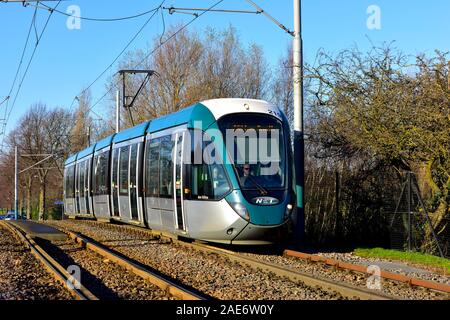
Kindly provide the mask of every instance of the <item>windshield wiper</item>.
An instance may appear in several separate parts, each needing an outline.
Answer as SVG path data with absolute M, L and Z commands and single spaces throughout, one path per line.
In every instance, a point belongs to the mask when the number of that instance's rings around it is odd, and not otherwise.
M 258 190 L 261 194 L 262 195 L 267 195 L 268 193 L 268 192 L 264 187 L 259 184 L 253 176 L 249 175 L 248 174 L 247 178 L 251 178 L 250 179 L 257 188 Z

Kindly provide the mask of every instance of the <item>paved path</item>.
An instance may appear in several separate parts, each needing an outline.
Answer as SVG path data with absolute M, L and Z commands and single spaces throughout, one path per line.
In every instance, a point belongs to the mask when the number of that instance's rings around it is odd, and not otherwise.
M 67 235 L 56 229 L 48 225 L 38 223 L 28 220 L 12 220 L 7 222 L 18 227 L 27 234 L 32 237 L 36 237 L 51 241 L 63 241 L 67 239 Z
M 427 270 L 414 267 L 408 265 L 400 262 L 394 262 L 378 261 L 374 262 L 366 261 L 361 260 L 359 263 L 363 265 L 376 265 L 382 269 L 385 270 L 391 270 L 398 271 L 400 270 L 404 272 L 410 273 L 427 274 L 431 274 L 431 272 Z

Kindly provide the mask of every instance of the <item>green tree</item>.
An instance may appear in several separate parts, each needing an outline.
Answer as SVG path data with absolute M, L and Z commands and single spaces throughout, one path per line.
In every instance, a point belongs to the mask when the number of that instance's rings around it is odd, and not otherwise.
M 313 137 L 321 147 L 318 152 L 323 156 L 351 159 L 354 164 L 365 159 L 374 159 L 373 163 L 381 163 L 389 165 L 397 171 L 399 175 L 406 171 L 414 171 L 418 174 L 422 189 L 431 193 L 430 209 L 434 228 L 441 230 L 446 229 L 445 222 L 450 212 L 450 200 L 449 196 L 450 182 L 450 148 L 449 139 L 450 133 L 448 73 L 446 54 L 439 52 L 429 58 L 419 55 L 414 58 L 406 56 L 389 46 L 375 47 L 368 53 L 362 53 L 356 48 L 345 50 L 333 56 L 323 53 L 318 54 L 317 65 L 307 67 L 308 77 L 313 79 L 309 94 L 309 102 L 312 107 Z

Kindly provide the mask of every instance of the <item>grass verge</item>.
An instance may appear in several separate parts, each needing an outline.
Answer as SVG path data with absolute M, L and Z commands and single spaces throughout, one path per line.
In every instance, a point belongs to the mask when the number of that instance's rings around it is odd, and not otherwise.
M 447 273 L 450 273 L 450 259 L 443 258 L 427 254 L 420 253 L 414 252 L 406 252 L 394 250 L 379 248 L 357 248 L 352 252 L 356 255 L 363 257 L 368 257 L 389 259 L 410 262 L 423 265 L 441 269 Z

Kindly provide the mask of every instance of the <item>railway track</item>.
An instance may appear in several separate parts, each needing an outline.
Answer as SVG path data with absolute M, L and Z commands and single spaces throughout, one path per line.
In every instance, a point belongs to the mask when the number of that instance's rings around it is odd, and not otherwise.
M 184 286 L 162 275 L 154 270 L 150 270 L 138 264 L 125 256 L 111 250 L 95 241 L 84 236 L 70 231 L 65 231 L 71 239 L 80 244 L 86 249 L 96 253 L 104 258 L 113 262 L 156 286 L 165 292 L 170 296 L 182 300 L 205 300 L 209 297 Z
M 204 251 L 224 254 L 231 260 L 256 268 L 270 271 L 278 275 L 287 277 L 293 280 L 300 280 L 309 285 L 314 285 L 322 287 L 328 290 L 334 290 L 349 298 L 372 299 L 394 299 L 396 297 L 349 285 L 341 282 L 331 281 L 322 277 L 305 273 L 287 266 L 281 266 L 275 263 L 262 261 L 240 253 L 200 242 L 186 242 L 175 239 L 169 235 L 161 232 L 157 232 L 139 227 L 123 224 L 122 227 L 166 238 L 181 245 L 195 248 Z M 353 272 L 370 276 L 372 273 L 368 271 L 367 267 L 326 258 L 293 250 L 286 249 L 281 256 L 301 259 L 311 264 L 317 263 L 321 263 L 335 269 Z M 380 269 L 379 277 L 385 279 L 405 284 L 413 288 L 422 288 L 431 290 L 442 293 L 450 300 L 450 286 L 446 284 L 421 279 L 385 271 Z
M 58 281 L 65 285 L 76 299 L 82 300 L 127 299 L 164 300 L 168 299 L 181 300 L 202 300 L 208 297 L 198 293 L 152 271 L 138 265 L 126 257 L 115 253 L 92 240 L 76 234 L 67 232 L 69 241 L 46 241 L 38 238 L 32 239 L 19 228 L 10 224 L 4 224 L 14 233 L 29 247 L 32 252 L 45 266 Z M 79 281 L 75 280 L 67 270 L 75 270 L 76 267 L 79 271 Z
M 224 256 L 231 261 L 245 265 L 257 270 L 265 270 L 274 274 L 296 281 L 301 281 L 312 286 L 323 288 L 324 290 L 337 292 L 346 298 L 355 299 L 427 299 L 450 300 L 449 286 L 441 283 L 391 273 L 381 270 L 380 279 L 383 283 L 382 291 L 378 289 L 372 290 L 366 289 L 367 279 L 371 275 L 366 268 L 356 265 L 325 259 L 318 256 L 309 256 L 301 262 L 297 255 L 306 255 L 299 252 L 284 250 L 283 254 L 277 257 L 264 255 L 244 254 L 198 242 L 191 243 L 174 239 L 171 235 L 131 225 L 99 222 L 94 220 L 87 220 L 86 223 L 101 224 L 113 229 L 124 230 L 134 234 L 139 234 L 161 239 L 187 248 L 192 248 L 197 251 L 213 253 Z
M 350 263 L 327 258 L 317 255 L 309 254 L 302 252 L 291 250 L 284 250 L 283 255 L 287 257 L 291 257 L 308 261 L 314 263 L 322 263 L 330 266 L 334 268 L 339 268 L 353 271 L 365 274 L 368 273 L 367 267 Z M 407 276 L 400 274 L 380 270 L 380 277 L 404 283 L 413 286 L 421 287 L 446 293 L 450 295 L 450 285 L 445 284 L 416 278 Z
M 214 247 L 210 245 L 198 243 L 183 243 L 183 245 L 191 246 L 195 249 L 224 255 L 232 261 L 252 268 L 256 270 L 262 270 L 273 273 L 281 277 L 285 277 L 295 282 L 300 281 L 309 286 L 322 288 L 324 290 L 337 292 L 346 298 L 350 299 L 373 300 L 394 300 L 394 297 L 349 285 L 335 281 L 330 280 L 309 274 L 287 267 L 280 266 L 273 263 L 259 261 L 257 259 L 240 254 L 233 251 Z
M 280 275 L 284 275 L 294 280 L 299 279 L 310 285 L 317 285 L 329 290 L 334 290 L 349 298 L 356 298 L 366 300 L 393 300 L 402 298 L 392 294 L 386 294 L 377 289 L 371 290 L 360 287 L 362 286 L 350 285 L 347 282 L 331 280 L 319 273 L 310 273 L 301 271 L 298 267 L 290 266 L 282 262 L 273 262 L 268 260 L 265 255 L 251 254 L 244 254 L 207 244 L 194 242 L 188 245 L 196 246 L 199 250 L 209 250 L 213 252 L 220 251 L 227 255 L 231 259 L 247 263 L 259 269 L 266 269 Z M 303 260 L 302 265 L 307 264 L 313 268 L 317 267 L 324 270 L 349 274 L 357 274 L 362 275 L 363 282 L 367 283 L 365 278 L 372 276 L 374 273 L 364 266 L 357 265 L 291 250 L 283 250 L 283 254 L 276 258 L 282 259 L 295 260 Z M 435 292 L 437 298 L 446 300 L 450 300 L 450 286 L 442 283 L 433 282 L 380 270 L 379 277 L 379 281 L 389 281 L 395 285 L 397 283 L 405 286 L 410 290 L 417 290 Z
M 44 267 L 54 278 L 57 281 L 63 285 L 76 300 L 96 300 L 97 298 L 81 284 L 73 280 L 68 272 L 40 246 L 32 239 L 22 232 L 23 231 L 8 223 L 0 222 L 1 226 L 9 230 L 23 245 L 29 249 L 31 253 Z
M 167 235 L 138 227 L 127 225 L 122 225 L 112 224 L 94 221 L 77 221 L 77 222 L 95 227 L 111 229 L 123 233 L 143 236 L 152 239 L 159 239 L 165 243 L 171 243 L 187 250 L 192 250 L 206 254 L 213 254 L 227 261 L 231 264 L 236 264 L 247 270 L 252 270 L 253 273 L 266 273 L 281 279 L 284 279 L 295 284 L 301 284 L 310 288 L 315 288 L 320 291 L 330 293 L 339 299 L 359 299 L 370 300 L 374 299 L 379 300 L 396 299 L 397 297 L 380 292 L 359 287 L 346 283 L 332 280 L 312 274 L 277 264 L 259 260 L 250 256 L 232 251 L 200 243 L 193 242 L 191 243 L 169 238 Z M 91 236 L 95 235 L 94 232 Z

